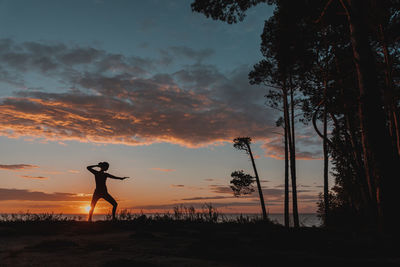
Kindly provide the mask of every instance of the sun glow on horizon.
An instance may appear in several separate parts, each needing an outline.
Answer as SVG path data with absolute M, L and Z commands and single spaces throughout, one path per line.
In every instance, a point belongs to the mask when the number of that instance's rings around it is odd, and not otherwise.
M 90 206 L 84 206 L 83 209 L 87 212 L 89 212 L 91 208 Z

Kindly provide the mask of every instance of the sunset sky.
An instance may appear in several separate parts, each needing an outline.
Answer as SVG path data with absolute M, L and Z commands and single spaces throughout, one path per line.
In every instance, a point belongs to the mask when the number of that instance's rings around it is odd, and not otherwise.
M 199 13 L 192 13 L 188 0 L 150 0 L 146 1 L 110 0 L 31 1 L 13 0 L 0 0 L 0 212 L 27 212 L 85 213 L 95 186 L 93 175 L 86 170 L 86 166 L 103 161 L 110 162 L 109 172 L 117 176 L 131 176 L 126 181 L 108 179 L 108 190 L 119 203 L 119 209 L 150 212 L 166 211 L 181 203 L 198 207 L 205 203 L 211 203 L 222 212 L 260 213 L 258 195 L 235 198 L 229 186 L 231 171 L 242 169 L 253 174 L 247 154 L 232 147 L 232 139 L 238 136 L 251 136 L 254 141 L 253 147 L 269 213 L 282 213 L 284 168 L 281 130 L 274 125 L 280 113 L 267 107 L 264 96 L 269 88 L 249 85 L 247 75 L 253 65 L 261 59 L 260 38 L 264 22 L 272 13 L 273 9 L 265 4 L 249 10 L 247 18 L 240 24 L 230 25 L 209 19 Z M 303 213 L 315 212 L 322 181 L 321 141 L 315 135 L 311 126 L 298 123 L 297 128 L 299 210 Z M 107 213 L 111 206 L 101 199 L 94 213 Z

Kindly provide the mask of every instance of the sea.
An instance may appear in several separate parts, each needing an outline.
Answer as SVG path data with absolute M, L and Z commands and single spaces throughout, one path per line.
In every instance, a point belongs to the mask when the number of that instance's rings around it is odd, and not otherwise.
M 314 213 L 310 213 L 312 214 L 299 214 L 299 222 L 300 226 L 309 227 L 318 227 L 322 225 L 322 220 Z M 271 220 L 283 225 L 284 223 L 284 214 L 269 214 L 268 216 Z M 289 220 L 291 225 L 293 225 L 293 217 L 291 214 Z
M 322 225 L 322 221 L 316 214 L 310 213 L 308 214 L 299 214 L 299 220 L 300 226 L 307 227 L 318 227 Z M 235 220 L 241 216 L 246 217 L 251 219 L 254 218 L 261 218 L 261 214 L 233 214 L 221 213 L 220 220 Z M 60 214 L 59 216 L 63 218 L 73 219 L 79 221 L 83 221 L 87 220 L 87 214 Z M 268 214 L 268 218 L 273 221 L 279 224 L 284 224 L 284 214 Z M 94 214 L 92 219 L 95 221 L 107 220 L 109 217 L 109 215 L 103 214 Z M 161 215 L 163 214 L 146 213 L 142 213 L 147 216 Z M 4 220 L 6 214 L 0 214 L 0 222 L 2 219 Z M 290 224 L 293 225 L 293 218 L 290 214 Z

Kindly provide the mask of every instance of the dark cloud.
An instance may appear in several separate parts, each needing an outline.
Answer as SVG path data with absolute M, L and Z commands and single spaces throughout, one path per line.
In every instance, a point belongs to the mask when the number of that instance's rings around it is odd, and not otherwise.
M 321 160 L 322 158 L 321 152 L 319 151 L 301 151 L 296 154 L 296 159 L 303 160 Z
M 52 209 L 56 209 L 65 208 L 65 205 L 59 204 L 60 205 L 54 204 L 47 204 L 39 205 L 35 203 L 33 204 L 24 204 L 23 207 L 25 209 L 45 209 L 47 210 Z M 20 201 L 18 204 L 19 205 L 21 205 Z
M 16 43 L 10 39 L 0 39 L 0 55 L 1 64 L 5 66 L 9 69 L 14 69 L 20 72 L 31 72 L 38 71 L 47 75 L 52 74 L 64 75 L 74 73 L 78 73 L 84 70 L 96 70 L 102 72 L 110 71 L 127 72 L 131 74 L 142 75 L 148 73 L 140 66 L 153 66 L 152 60 L 148 59 L 142 59 L 138 57 L 127 58 L 119 54 L 110 54 L 103 50 L 90 47 L 69 46 L 59 43 L 46 43 L 32 42 Z
M 231 194 L 232 196 L 233 192 L 232 189 L 227 185 L 209 185 L 209 190 L 214 193 Z
M 173 187 L 171 188 L 181 188 L 186 187 L 184 185 L 180 184 L 177 185 L 173 184 L 169 186 Z
M 302 202 L 307 202 L 316 203 L 319 199 L 318 194 L 301 194 L 298 196 L 298 200 Z
M 209 185 L 209 190 L 214 193 L 225 194 L 233 194 L 233 192 L 229 185 Z M 282 196 L 284 192 L 282 189 L 272 188 L 264 188 L 262 187 L 263 194 L 266 196 L 273 197 Z M 256 198 L 258 198 L 258 194 L 256 186 L 255 188 L 255 192 L 254 192 L 249 196 Z
M 43 180 L 48 179 L 48 177 L 38 176 L 23 175 L 20 176 L 20 177 L 28 179 L 36 179 Z
M 305 185 L 301 184 L 297 186 L 300 187 L 307 187 L 305 188 L 314 187 L 310 185 Z
M 0 66 L 0 82 L 5 83 L 9 85 L 21 88 L 24 87 L 24 82 L 22 78 L 18 75 L 14 73 L 11 73 L 7 70 Z
M 155 205 L 146 205 L 136 206 L 130 207 L 130 209 L 134 209 L 155 210 L 167 210 L 172 209 L 175 207 L 183 206 L 184 207 L 193 207 L 197 209 L 200 209 L 205 208 L 205 202 L 180 202 L 178 203 L 165 204 Z M 258 206 L 259 204 L 260 203 L 246 202 L 226 202 L 222 203 L 211 203 L 211 205 L 215 208 L 227 207 L 234 206 Z
M 76 194 L 68 193 L 48 193 L 35 191 L 31 191 L 23 189 L 14 189 L 0 188 L 0 201 L 14 200 L 35 201 L 86 201 L 90 200 L 90 197 Z
M 160 59 L 159 63 L 164 66 L 167 66 L 170 65 L 172 62 L 173 64 L 174 58 L 167 50 L 162 49 L 159 51 L 160 55 Z
M 127 58 L 119 54 L 109 54 L 102 57 L 95 65 L 97 69 L 97 73 L 111 72 L 120 73 L 130 73 L 130 78 L 135 77 L 140 77 L 149 73 L 144 69 L 146 68 L 152 69 L 154 65 L 152 61 L 148 59 L 138 58 L 140 57 L 135 57 Z
M 39 166 L 28 164 L 0 164 L 0 169 L 7 170 L 19 171 L 22 170 L 30 169 L 34 168 L 38 168 Z
M 236 198 L 233 196 L 229 197 L 225 196 L 212 196 L 208 197 L 198 197 L 184 198 L 180 200 L 184 201 L 201 200 L 214 200 L 223 199 Z
M 32 68 L 36 70 L 40 70 L 42 72 L 47 72 L 51 70 L 54 70 L 58 67 L 56 57 L 61 56 L 63 51 L 67 48 L 63 44 L 58 44 L 52 45 L 33 42 L 27 42 L 20 44 L 15 44 L 12 40 L 8 39 L 0 39 L 0 47 L 4 47 L 0 51 L 0 57 L 2 64 L 7 64 L 9 67 L 17 69 L 19 71 L 27 71 Z
M 176 72 L 173 75 L 178 81 L 193 89 L 198 90 L 202 88 L 207 90 L 211 86 L 219 84 L 220 85 L 225 82 L 230 82 L 224 75 L 219 72 L 215 66 L 209 65 L 198 64 L 194 64 L 186 67 L 186 68 Z
M 263 194 L 263 195 L 268 196 L 282 196 L 284 192 L 282 189 L 270 188 L 262 188 Z
M 297 186 L 298 188 L 300 187 L 307 188 L 318 187 L 316 186 L 308 185 L 298 184 Z M 284 188 L 284 184 L 279 184 L 281 185 L 276 185 L 275 188 Z

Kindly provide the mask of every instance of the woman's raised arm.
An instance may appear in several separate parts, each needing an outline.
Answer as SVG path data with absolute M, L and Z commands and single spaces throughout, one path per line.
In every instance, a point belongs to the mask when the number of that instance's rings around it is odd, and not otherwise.
M 97 174 L 99 171 L 92 169 L 95 167 L 100 167 L 97 165 L 89 165 L 91 166 L 87 166 L 87 170 L 94 174 Z

